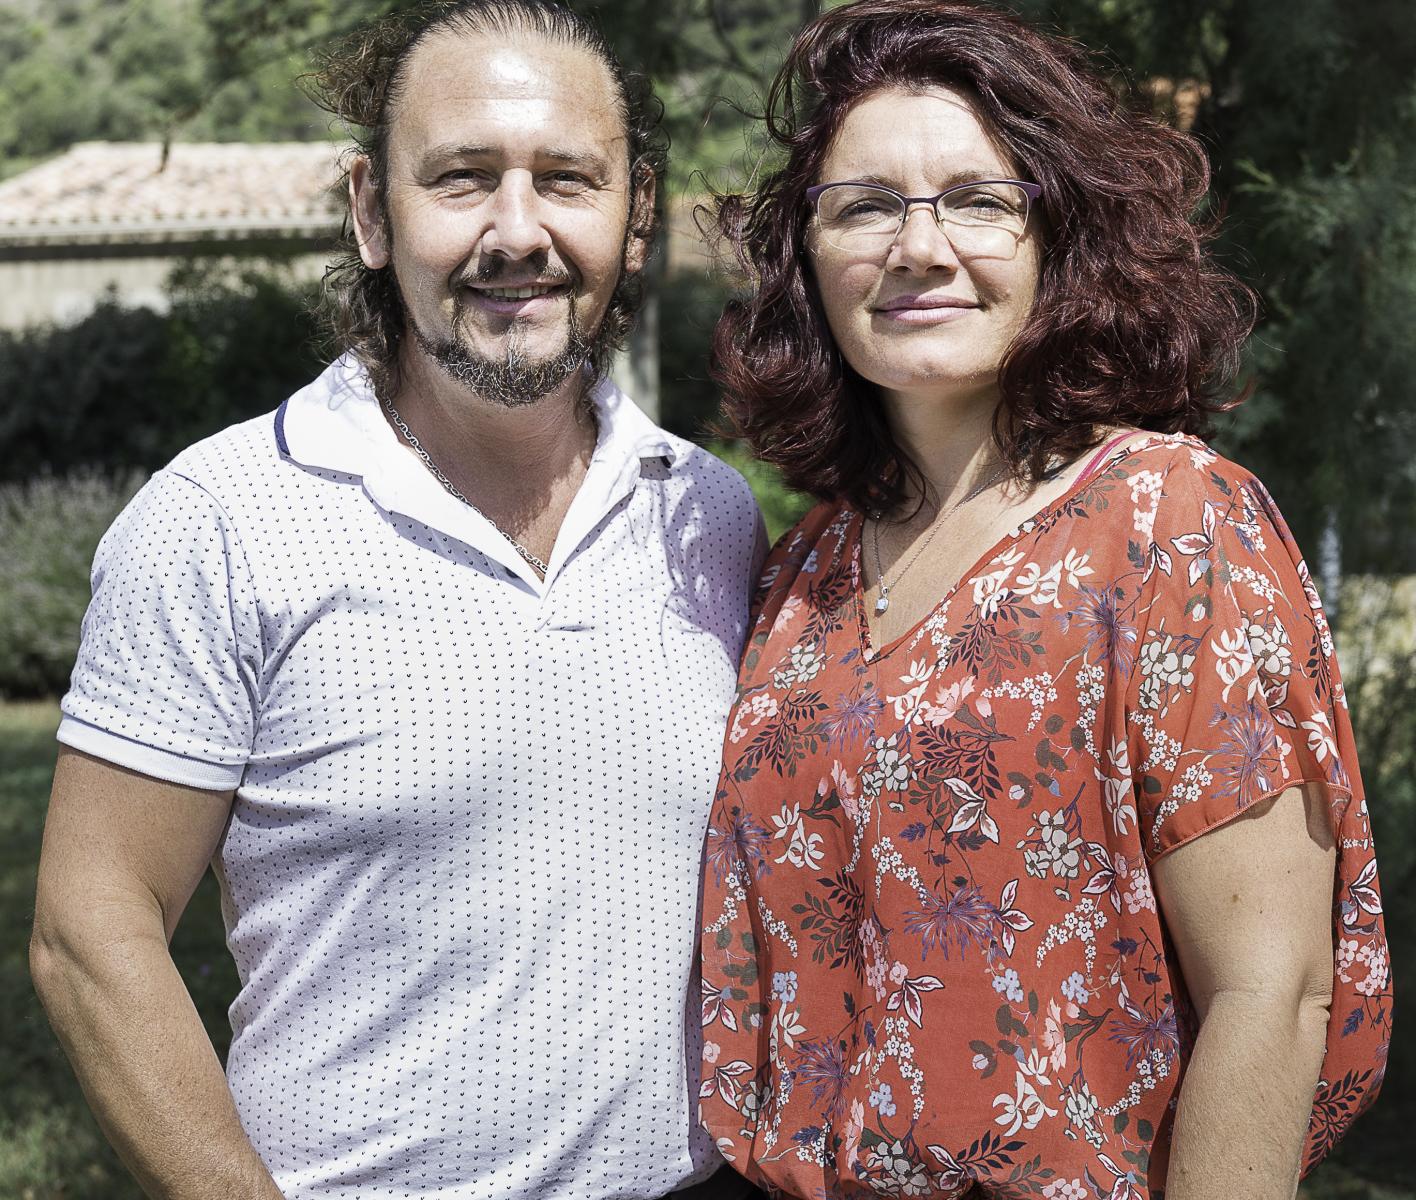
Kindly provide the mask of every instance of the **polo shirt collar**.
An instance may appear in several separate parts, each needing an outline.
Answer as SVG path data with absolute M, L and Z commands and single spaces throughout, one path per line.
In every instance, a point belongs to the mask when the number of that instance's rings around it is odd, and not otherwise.
M 301 466 L 358 477 L 372 500 L 387 511 L 399 512 L 476 548 L 538 591 L 544 586 L 505 538 L 481 513 L 451 496 L 402 444 L 384 417 L 365 370 L 350 354 L 337 358 L 316 380 L 287 399 L 276 413 L 275 432 L 280 453 Z M 671 467 L 680 453 L 671 439 L 607 378 L 596 385 L 591 395 L 598 419 L 597 443 L 584 481 L 567 514 L 550 561 L 549 584 L 556 571 L 600 521 L 637 484 L 642 460 L 659 458 Z

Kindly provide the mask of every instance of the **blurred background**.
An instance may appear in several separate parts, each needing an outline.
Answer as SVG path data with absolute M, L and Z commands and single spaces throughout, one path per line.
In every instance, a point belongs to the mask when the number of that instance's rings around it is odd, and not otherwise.
M 316 45 L 400 3 L 384 0 L 0 0 L 0 1013 L 0 1197 L 122 1200 L 139 1195 L 100 1137 L 30 989 L 25 958 L 40 834 L 55 750 L 53 734 L 88 595 L 88 564 L 101 533 L 145 477 L 198 437 L 274 407 L 332 356 L 311 313 L 323 267 L 342 226 L 341 202 L 329 191 L 346 138 L 294 86 Z M 1019 0 L 1010 7 L 1082 40 L 1140 106 L 1202 138 L 1214 167 L 1210 206 L 1225 214 L 1223 257 L 1261 292 L 1266 310 L 1245 363 L 1254 397 L 1222 423 L 1215 446 L 1257 472 L 1275 494 L 1313 568 L 1336 627 L 1378 844 L 1398 995 L 1416 985 L 1416 123 L 1416 13 L 1409 0 Z M 706 253 L 692 214 L 712 188 L 740 183 L 763 165 L 752 114 L 794 31 L 822 7 L 818 0 L 605 0 L 586 2 L 626 58 L 655 79 L 674 141 L 665 244 L 654 266 L 654 300 L 617 375 L 673 431 L 708 442 L 718 400 L 706 373 L 707 338 L 732 283 Z M 1304 1187 L 1307 1198 L 1416 1199 L 1416 1038 L 1400 1020 L 1383 1097 Z M 229 1039 L 225 1011 L 236 990 L 212 878 L 206 878 L 175 939 L 174 952 L 218 1049 Z M 776 535 L 804 505 L 731 443 L 711 444 L 748 474 Z

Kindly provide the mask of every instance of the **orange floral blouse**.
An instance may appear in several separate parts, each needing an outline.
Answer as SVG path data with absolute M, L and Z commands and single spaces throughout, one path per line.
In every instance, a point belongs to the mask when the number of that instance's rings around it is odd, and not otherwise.
M 843 503 L 821 504 L 776 546 L 767 563 L 707 837 L 702 956 L 703 1120 L 727 1158 L 758 1184 L 796 1197 L 961 1196 L 1128 1200 L 1162 1196 L 1175 1100 L 1196 1024 L 1152 888 L 1152 863 L 1261 800 L 1304 781 L 1326 785 L 1339 852 L 1334 902 L 1335 997 L 1303 1165 L 1310 1170 L 1377 1093 L 1390 1040 L 1392 997 L 1373 846 L 1330 629 L 1291 536 L 1262 483 L 1187 435 L 1154 435 L 1105 456 L 1101 468 L 993 548 L 913 631 L 878 652 L 869 646 L 862 597 L 859 513 Z

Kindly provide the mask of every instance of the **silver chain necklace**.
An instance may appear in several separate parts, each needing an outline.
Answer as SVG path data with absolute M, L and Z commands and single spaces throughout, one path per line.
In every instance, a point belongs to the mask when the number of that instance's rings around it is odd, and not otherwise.
M 389 400 L 385 398 L 382 402 L 392 421 L 409 446 L 419 457 L 430 472 L 448 493 L 488 521 L 516 550 L 524 560 L 544 576 L 548 575 L 548 565 L 531 552 L 487 514 L 480 509 L 455 487 L 431 457 Z
M 896 585 L 928 546 L 947 518 L 992 486 L 1008 470 L 1005 462 L 981 483 L 935 518 L 929 532 L 914 553 L 896 574 Z M 875 615 L 882 615 L 889 609 L 889 592 L 892 586 L 886 582 L 880 550 L 880 515 L 876 514 L 872 534 L 873 546 L 880 592 L 874 607 Z

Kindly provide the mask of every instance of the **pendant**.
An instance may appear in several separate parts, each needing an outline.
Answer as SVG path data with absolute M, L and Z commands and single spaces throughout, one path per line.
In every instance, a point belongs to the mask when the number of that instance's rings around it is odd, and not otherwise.
M 874 607 L 874 611 L 877 616 L 882 615 L 888 610 L 889 602 L 887 594 L 882 593 L 878 599 Z

